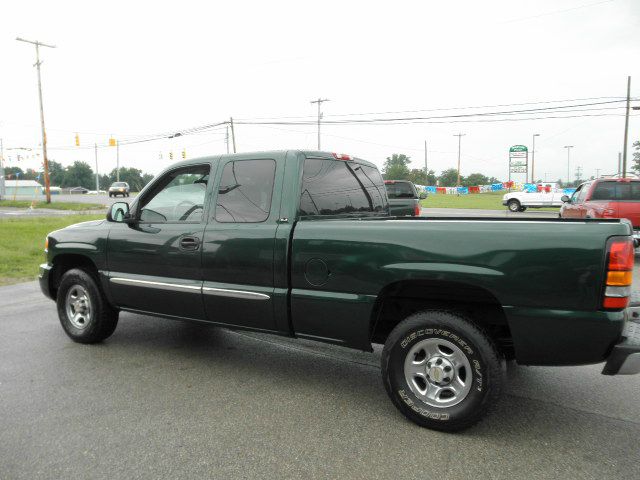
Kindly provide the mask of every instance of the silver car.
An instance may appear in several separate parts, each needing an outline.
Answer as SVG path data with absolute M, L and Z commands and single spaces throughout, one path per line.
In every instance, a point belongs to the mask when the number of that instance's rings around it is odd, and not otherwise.
M 114 197 L 118 195 L 122 195 L 124 197 L 130 197 L 130 188 L 127 182 L 114 182 L 110 187 L 108 191 L 109 197 Z

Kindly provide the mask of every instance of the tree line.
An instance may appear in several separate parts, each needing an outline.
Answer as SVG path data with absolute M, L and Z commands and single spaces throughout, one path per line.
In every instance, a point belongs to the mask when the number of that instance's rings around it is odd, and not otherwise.
M 451 187 L 457 185 L 457 169 L 451 168 L 443 171 L 440 175 L 436 175 L 435 170 L 414 169 L 409 169 L 410 157 L 404 154 L 392 154 L 392 156 L 386 158 L 382 171 L 384 179 L 403 180 L 408 180 L 415 184 L 422 185 L 438 185 L 444 187 Z M 501 182 L 496 177 L 489 177 L 480 173 L 472 173 L 467 176 L 460 175 L 460 182 L 461 186 L 471 186 L 484 185 Z
M 88 163 L 80 161 L 76 161 L 70 166 L 64 167 L 59 163 L 55 161 L 49 161 L 49 169 L 50 185 L 64 188 L 83 187 L 91 190 L 95 190 L 96 179 L 94 171 Z M 145 185 L 151 181 L 153 175 L 147 173 L 143 173 L 141 169 L 121 167 L 119 174 L 119 181 L 128 183 L 132 191 L 140 191 Z M 41 173 L 29 168 L 24 171 L 19 167 L 14 166 L 12 167 L 5 167 L 5 176 L 12 179 L 29 180 L 36 180 L 43 184 L 45 183 Z M 117 181 L 117 173 L 115 168 L 107 174 L 99 175 L 99 186 L 101 190 L 107 190 L 111 184 Z

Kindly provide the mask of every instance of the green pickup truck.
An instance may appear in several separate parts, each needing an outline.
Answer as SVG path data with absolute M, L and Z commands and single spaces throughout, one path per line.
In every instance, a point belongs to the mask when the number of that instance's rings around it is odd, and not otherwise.
M 457 431 L 476 423 L 497 400 L 504 383 L 504 361 L 513 359 L 524 365 L 571 365 L 606 362 L 603 374 L 637 373 L 640 369 L 640 325 L 634 321 L 628 307 L 634 255 L 630 224 L 624 220 L 596 220 L 391 217 L 383 179 L 374 165 L 358 158 L 315 151 L 282 151 L 215 156 L 176 163 L 159 175 L 130 203 L 115 202 L 104 220 L 80 223 L 48 234 L 46 241 L 46 263 L 40 266 L 40 284 L 44 294 L 56 301 L 61 326 L 72 340 L 83 343 L 101 342 L 114 332 L 120 311 L 125 311 L 314 340 L 371 352 L 373 344 L 382 344 L 382 381 L 393 403 L 410 420 L 422 426 L 445 431 Z

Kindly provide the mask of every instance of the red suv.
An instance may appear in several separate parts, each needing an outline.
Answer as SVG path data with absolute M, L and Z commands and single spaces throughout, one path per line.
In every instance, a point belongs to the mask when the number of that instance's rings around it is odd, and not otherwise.
M 632 222 L 634 233 L 634 238 L 637 247 L 640 242 L 640 179 L 622 178 L 604 178 L 583 183 L 576 190 L 571 197 L 562 196 L 563 204 L 560 211 L 560 218 L 625 218 Z

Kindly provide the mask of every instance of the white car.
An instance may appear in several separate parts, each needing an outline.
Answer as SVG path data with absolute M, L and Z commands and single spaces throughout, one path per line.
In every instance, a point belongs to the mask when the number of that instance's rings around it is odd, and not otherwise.
M 506 206 L 512 212 L 522 212 L 529 208 L 557 207 L 561 207 L 563 203 L 562 197 L 566 195 L 563 191 L 540 192 L 531 193 L 523 192 L 516 192 L 508 193 L 503 196 L 502 204 Z

